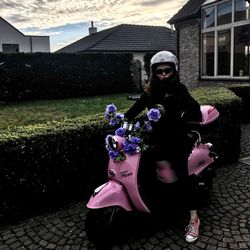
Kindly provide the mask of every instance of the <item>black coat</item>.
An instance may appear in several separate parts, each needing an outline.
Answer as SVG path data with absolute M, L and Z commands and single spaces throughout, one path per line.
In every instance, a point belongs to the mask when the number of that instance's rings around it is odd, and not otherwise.
M 181 84 L 178 80 L 178 78 L 173 78 L 171 81 L 161 85 L 151 95 L 147 92 L 142 93 L 139 100 L 124 114 L 126 119 L 131 120 L 134 118 L 145 109 L 154 108 L 158 104 L 162 105 L 165 110 L 165 115 L 157 123 L 153 124 L 153 130 L 151 138 L 153 143 L 158 149 L 161 152 L 160 155 L 166 155 L 162 158 L 168 159 L 167 158 L 175 157 L 176 147 L 178 147 L 178 152 L 189 152 L 187 132 L 190 129 L 186 121 L 201 121 L 201 117 L 200 106 L 196 100 L 190 95 L 185 85 Z

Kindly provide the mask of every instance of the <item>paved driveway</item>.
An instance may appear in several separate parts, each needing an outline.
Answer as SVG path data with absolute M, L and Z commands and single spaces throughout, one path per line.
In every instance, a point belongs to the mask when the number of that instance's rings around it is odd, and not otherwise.
M 199 212 L 201 220 L 201 228 L 200 237 L 196 243 L 190 244 L 186 243 L 183 238 L 184 230 L 184 225 L 177 225 L 167 229 L 160 229 L 154 233 L 147 233 L 143 234 L 138 238 L 130 238 L 125 244 L 113 247 L 112 250 L 146 249 L 144 250 L 155 249 L 233 249 L 250 249 L 250 165 L 239 163 L 222 166 L 217 169 L 217 176 L 214 181 L 209 205 Z M 33 218 L 11 226 L 7 226 L 0 228 L 0 248 L 5 250 L 10 249 L 96 249 L 87 239 L 85 232 L 85 221 L 87 210 L 84 203 L 77 203 L 55 213 L 41 216 Z M 243 137 L 242 144 L 245 148 L 241 156 L 244 157 L 250 152 L 249 138 L 250 134 L 250 126 L 246 125 L 243 130 Z

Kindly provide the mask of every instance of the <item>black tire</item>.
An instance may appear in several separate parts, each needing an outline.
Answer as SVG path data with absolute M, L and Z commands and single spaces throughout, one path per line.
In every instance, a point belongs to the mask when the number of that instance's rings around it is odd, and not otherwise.
M 93 243 L 97 248 L 102 249 L 109 249 L 114 243 L 116 239 L 117 241 L 117 236 L 118 228 L 117 219 L 119 218 L 119 214 L 118 214 L 121 209 L 118 207 L 106 207 L 108 208 L 94 209 L 90 210 L 87 215 L 85 223 L 86 235 L 89 241 Z

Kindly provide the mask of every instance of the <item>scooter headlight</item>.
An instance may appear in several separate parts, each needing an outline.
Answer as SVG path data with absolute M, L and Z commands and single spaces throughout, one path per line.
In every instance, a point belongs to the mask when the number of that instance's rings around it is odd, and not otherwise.
M 126 129 L 124 130 L 132 131 L 133 125 L 133 123 L 129 123 L 125 121 L 124 121 L 122 125 L 122 128 Z

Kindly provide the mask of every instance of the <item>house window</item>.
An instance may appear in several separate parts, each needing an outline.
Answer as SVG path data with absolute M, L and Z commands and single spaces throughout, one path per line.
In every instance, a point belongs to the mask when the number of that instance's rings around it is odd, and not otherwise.
M 207 5 L 202 8 L 202 44 L 201 63 L 202 61 L 201 70 L 202 78 L 232 78 L 249 79 L 250 63 L 250 25 L 249 6 L 249 2 L 245 0 L 230 0 L 225 1 L 217 1 Z
M 235 14 L 234 19 L 236 21 L 240 21 L 250 19 L 250 15 L 249 2 L 245 0 L 235 0 L 235 9 L 234 16 Z
M 218 32 L 218 75 L 222 75 L 229 76 L 230 74 L 230 58 L 231 58 L 230 54 L 231 36 L 231 30 L 223 30 Z
M 204 34 L 203 35 L 203 75 L 206 76 L 213 76 L 214 74 L 214 32 L 208 32 Z
M 209 7 L 211 8 L 207 8 L 202 11 L 202 20 L 203 28 L 207 28 L 212 27 L 215 25 L 215 8 L 213 7 Z
M 217 5 L 217 25 L 221 25 L 231 23 L 232 19 L 232 3 L 231 1 L 227 1 Z
M 243 76 L 247 76 L 249 73 L 249 59 L 250 39 L 250 24 L 248 25 L 240 26 L 235 28 L 234 39 L 234 76 L 238 76 L 242 77 Z
M 2 44 L 2 51 L 5 52 L 16 52 L 14 53 L 19 52 L 19 44 Z

